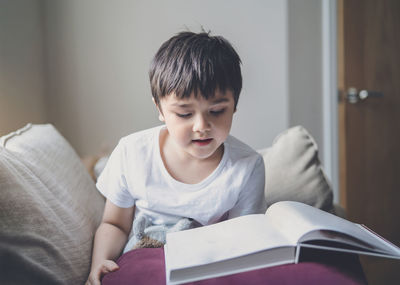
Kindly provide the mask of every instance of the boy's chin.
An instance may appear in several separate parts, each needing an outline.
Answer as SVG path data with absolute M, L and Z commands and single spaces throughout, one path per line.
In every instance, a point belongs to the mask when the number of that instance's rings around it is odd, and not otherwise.
M 215 155 L 218 155 L 219 148 L 220 147 L 216 148 L 210 145 L 206 145 L 208 146 L 201 146 L 203 147 L 195 146 L 193 147 L 190 152 L 191 156 L 197 159 L 203 160 L 211 158 Z

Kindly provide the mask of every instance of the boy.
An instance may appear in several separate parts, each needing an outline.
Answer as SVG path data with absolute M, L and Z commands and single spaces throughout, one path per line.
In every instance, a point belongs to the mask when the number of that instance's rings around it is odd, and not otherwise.
M 224 38 L 211 36 L 207 33 L 182 32 L 171 38 L 162 45 L 154 57 L 149 72 L 153 99 L 159 114 L 159 118 L 165 125 L 135 133 L 121 139 L 111 156 L 97 183 L 97 188 L 107 198 L 102 222 L 95 235 L 91 272 L 87 284 L 99 284 L 101 277 L 106 273 L 117 270 L 118 266 L 114 261 L 121 253 L 131 234 L 133 217 L 146 216 L 151 225 L 174 225 L 184 217 L 201 225 L 207 225 L 246 214 L 261 213 L 265 211 L 264 187 L 265 178 L 263 159 L 259 154 L 243 143 L 229 135 L 242 84 L 240 58 L 230 44 Z

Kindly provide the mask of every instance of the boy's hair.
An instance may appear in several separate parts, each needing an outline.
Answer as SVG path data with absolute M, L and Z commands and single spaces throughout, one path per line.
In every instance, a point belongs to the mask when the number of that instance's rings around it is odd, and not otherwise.
M 174 92 L 178 98 L 185 98 L 190 97 L 192 91 L 196 97 L 199 94 L 206 99 L 213 97 L 217 89 L 223 93 L 228 89 L 233 92 L 235 110 L 238 101 L 242 86 L 241 61 L 239 56 L 229 42 L 221 36 L 210 36 L 210 34 L 205 32 L 198 33 L 188 32 L 181 32 L 163 43 L 152 60 L 149 73 L 152 95 L 158 107 L 161 98 Z

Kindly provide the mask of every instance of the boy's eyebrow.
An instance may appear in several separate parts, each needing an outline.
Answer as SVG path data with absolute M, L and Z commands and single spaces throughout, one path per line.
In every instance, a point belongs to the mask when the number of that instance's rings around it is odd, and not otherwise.
M 193 104 L 186 103 L 182 103 L 176 102 L 178 103 L 172 103 L 171 106 L 176 107 L 180 107 L 185 108 L 193 106 L 191 105 Z

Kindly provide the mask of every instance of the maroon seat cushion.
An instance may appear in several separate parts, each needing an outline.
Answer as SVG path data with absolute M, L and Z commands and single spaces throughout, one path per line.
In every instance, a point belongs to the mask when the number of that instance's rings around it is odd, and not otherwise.
M 367 284 L 357 256 L 349 254 L 344 254 L 333 252 L 325 252 L 312 250 L 303 254 L 303 260 L 298 264 L 290 264 L 261 269 L 220 277 L 190 283 L 190 284 L 203 285 L 224 284 L 228 285 L 241 284 L 251 285 L 262 284 L 322 284 L 327 285 L 332 284 Z M 143 248 L 128 252 L 120 257 L 117 262 L 121 268 L 118 271 L 105 275 L 101 283 L 107 285 L 117 284 L 121 285 L 126 284 L 166 284 L 165 275 L 164 252 L 162 248 Z

